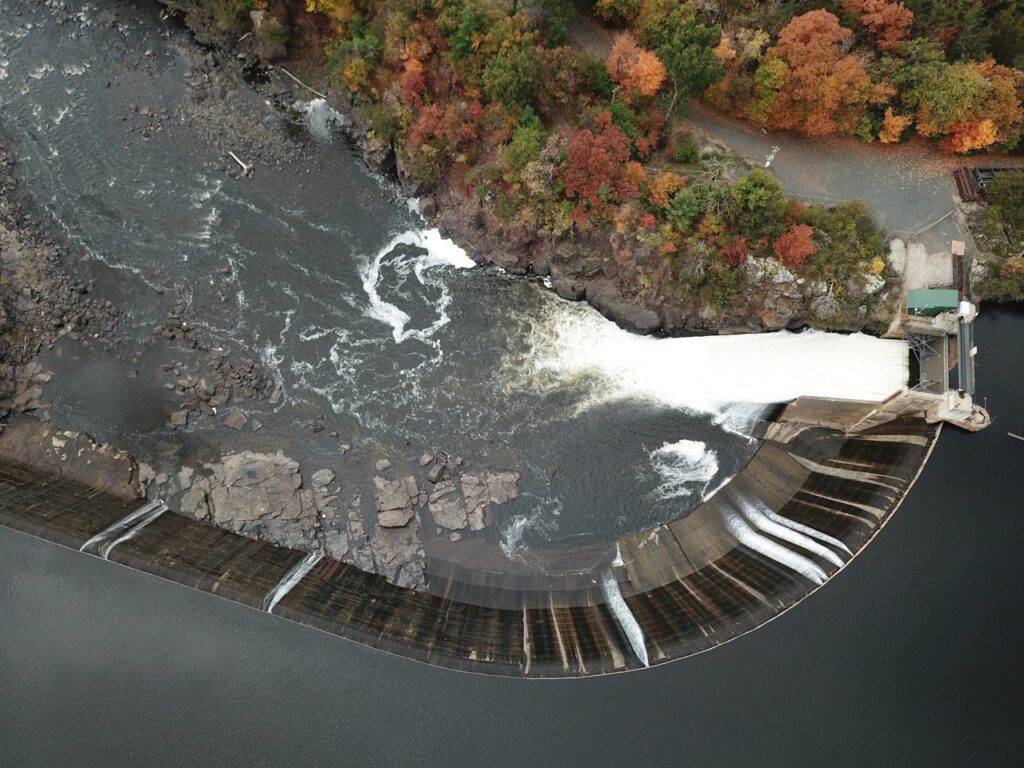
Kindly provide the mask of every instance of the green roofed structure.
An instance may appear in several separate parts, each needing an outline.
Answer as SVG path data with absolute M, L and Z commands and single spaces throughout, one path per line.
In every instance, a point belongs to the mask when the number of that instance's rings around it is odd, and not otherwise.
M 907 293 L 907 315 L 934 317 L 945 312 L 958 310 L 959 298 L 958 291 L 954 289 L 910 289 Z

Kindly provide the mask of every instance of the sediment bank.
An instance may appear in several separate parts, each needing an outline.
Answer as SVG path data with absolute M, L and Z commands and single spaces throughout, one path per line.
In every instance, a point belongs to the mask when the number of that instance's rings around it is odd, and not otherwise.
M 897 508 L 925 464 L 940 430 L 913 413 L 902 413 L 899 400 L 883 404 L 798 399 L 764 427 L 763 442 L 748 465 L 723 488 L 682 518 L 617 540 L 617 556 L 602 570 L 521 579 L 453 566 L 440 557 L 426 560 L 427 592 L 398 588 L 381 577 L 326 557 L 313 562 L 295 578 L 296 567 L 308 553 L 250 539 L 179 515 L 163 514 L 109 550 L 109 560 L 258 608 L 275 592 L 274 614 L 403 656 L 464 671 L 510 676 L 561 677 L 606 674 L 666 662 L 706 650 L 750 631 L 795 605 L 841 569 L 871 540 Z M 75 549 L 140 506 L 72 481 L 56 480 L 7 462 L 0 469 L 0 523 Z M 279 585 L 290 575 L 294 582 L 283 596 Z

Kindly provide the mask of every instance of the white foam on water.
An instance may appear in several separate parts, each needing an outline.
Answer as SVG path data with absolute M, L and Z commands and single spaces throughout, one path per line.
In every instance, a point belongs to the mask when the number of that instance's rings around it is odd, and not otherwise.
M 660 448 L 651 453 L 650 458 L 660 480 L 656 494 L 661 500 L 689 496 L 699 489 L 702 495 L 719 471 L 718 457 L 716 452 L 709 449 L 704 442 L 684 439 L 674 443 L 666 443 Z
M 298 101 L 292 106 L 295 110 L 304 114 L 308 130 L 317 139 L 327 141 L 331 140 L 331 128 L 335 125 L 342 126 L 345 122 L 344 117 L 334 109 L 328 106 L 325 100 L 320 98 L 309 101 Z
M 529 351 L 506 367 L 517 385 L 549 390 L 584 386 L 584 408 L 630 398 L 673 408 L 715 415 L 721 426 L 744 433 L 761 413 L 763 404 L 789 401 L 801 395 L 880 402 L 907 384 L 907 347 L 904 341 L 880 339 L 863 334 L 844 335 L 813 331 L 682 338 L 659 338 L 635 335 L 619 328 L 587 305 L 559 302 L 532 323 L 528 336 Z
M 267 613 L 272 613 L 274 608 L 316 565 L 324 556 L 320 551 L 309 554 L 290 569 L 276 586 L 265 596 L 263 608 Z
M 28 75 L 31 79 L 40 80 L 49 73 L 53 72 L 53 66 L 50 64 L 45 62 L 40 65 L 29 72 Z
M 562 511 L 561 501 L 556 498 L 549 501 L 545 500 L 527 513 L 514 516 L 510 521 L 501 527 L 501 539 L 499 544 L 506 557 L 513 560 L 525 561 L 523 556 L 529 549 L 524 539 L 529 531 L 549 531 L 555 528 Z
M 449 239 L 442 237 L 437 229 L 424 230 L 411 230 L 395 236 L 371 259 L 363 262 L 359 269 L 361 281 L 369 302 L 365 315 L 391 327 L 394 341 L 400 343 L 412 338 L 427 341 L 450 320 L 447 309 L 451 301 L 451 295 L 443 276 L 436 273 L 444 267 L 466 269 L 476 265 L 464 250 Z M 435 306 L 435 319 L 427 328 L 406 328 L 411 316 L 394 304 L 381 298 L 379 291 L 387 268 L 406 276 L 411 272 L 422 286 L 430 286 L 439 290 L 441 295 Z M 393 252 L 401 246 L 410 246 L 422 249 L 426 253 L 415 255 Z

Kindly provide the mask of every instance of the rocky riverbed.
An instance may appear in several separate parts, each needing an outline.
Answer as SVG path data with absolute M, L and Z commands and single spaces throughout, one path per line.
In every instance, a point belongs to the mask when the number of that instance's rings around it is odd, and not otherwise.
M 190 297 L 190 286 L 169 271 L 152 273 L 161 319 L 142 334 L 96 283 L 112 277 L 59 235 L 39 206 L 19 190 L 15 155 L 0 147 L 0 414 L 0 459 L 21 462 L 125 496 L 160 497 L 179 512 L 253 537 L 325 554 L 381 574 L 402 587 L 424 586 L 423 538 L 443 538 L 450 543 L 489 525 L 493 507 L 516 497 L 519 471 L 491 467 L 431 449 L 415 458 L 388 457 L 382 442 L 353 447 L 354 437 L 328 428 L 324 415 L 310 412 L 304 431 L 337 457 L 334 466 L 307 466 L 292 455 L 282 424 L 265 425 L 285 399 L 279 379 L 265 366 L 258 353 L 213 332 Z M 176 104 L 144 92 L 119 115 L 126 142 L 144 142 L 161 134 L 184 133 L 213 158 L 209 171 L 237 178 L 245 172 L 229 153 L 233 152 L 257 173 L 288 173 L 306 155 L 291 108 L 299 96 L 294 82 L 284 77 L 251 79 L 244 59 L 198 47 L 178 36 L 171 44 L 190 64 L 183 74 L 186 98 Z M 163 435 L 154 447 L 131 452 L 52 422 L 50 406 L 61 360 L 96 354 L 127 381 L 128 392 L 152 402 L 163 419 Z M 218 301 L 227 302 L 233 267 L 227 262 L 208 276 Z M 116 9 L 100 11 L 90 24 L 115 30 L 121 21 Z M 145 50 L 141 70 L 152 75 L 162 65 L 156 51 Z M 56 18 L 73 21 L 65 6 L 52 3 Z

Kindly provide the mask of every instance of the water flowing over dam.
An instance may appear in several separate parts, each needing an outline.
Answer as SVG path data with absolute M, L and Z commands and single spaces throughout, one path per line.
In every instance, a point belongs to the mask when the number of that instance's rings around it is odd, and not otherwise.
M 14 465 L 0 466 L 0 524 L 79 548 L 87 541 L 118 541 L 107 552 L 108 559 L 395 653 L 458 670 L 513 676 L 580 676 L 628 670 L 684 657 L 737 637 L 791 607 L 847 564 L 886 522 L 920 473 L 939 428 L 890 404 L 800 399 L 760 426 L 761 442 L 751 461 L 727 484 L 680 519 L 618 539 L 604 570 L 517 575 L 464 567 L 442 560 L 428 562 L 428 592 L 407 591 L 345 563 L 249 539 L 182 516 L 126 509 L 126 503 L 67 481 L 50 479 Z

